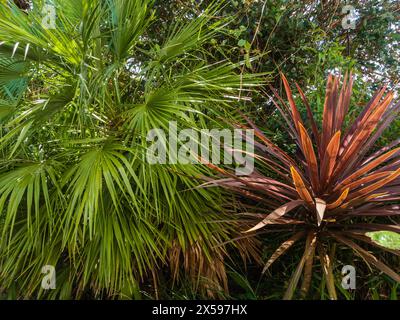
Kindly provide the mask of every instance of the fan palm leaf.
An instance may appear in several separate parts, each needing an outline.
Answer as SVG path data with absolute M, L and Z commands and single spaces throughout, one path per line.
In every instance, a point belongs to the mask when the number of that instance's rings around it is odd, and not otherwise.
M 223 115 L 240 102 L 240 98 L 262 82 L 261 75 L 239 75 L 238 65 L 227 61 L 216 61 L 207 46 L 211 38 L 223 32 L 228 19 L 216 16 L 220 5 L 211 5 L 198 17 L 186 22 L 180 18 L 159 41 L 147 32 L 149 26 L 157 21 L 152 0 L 52 1 L 56 12 L 55 29 L 42 24 L 44 1 L 36 0 L 28 12 L 23 12 L 13 5 L 0 3 L 0 53 L 5 59 L 0 68 L 0 87 L 18 88 L 20 99 L 8 108 L 2 109 L 0 147 L 3 158 L 1 162 L 0 208 L 2 237 L 0 244 L 1 284 L 7 290 L 15 282 L 2 280 L 13 278 L 18 282 L 20 296 L 80 297 L 89 290 L 94 296 L 105 297 L 138 296 L 140 282 L 157 280 L 156 271 L 169 264 L 176 280 L 183 276 L 182 261 L 196 288 L 205 288 L 212 294 L 209 286 L 199 285 L 198 280 L 201 275 L 214 279 L 226 288 L 224 261 L 227 248 L 217 246 L 238 230 L 237 224 L 220 213 L 221 193 L 214 190 L 194 190 L 194 178 L 210 173 L 207 167 L 177 164 L 150 164 L 146 162 L 146 135 L 150 129 L 166 127 L 171 120 L 177 122 L 178 126 L 198 129 L 219 125 L 215 118 Z M 49 293 L 40 288 L 41 268 L 45 264 L 55 265 L 59 277 L 57 289 Z M 21 74 L 26 78 L 26 86 L 14 82 Z M 244 242 L 239 247 L 252 250 L 252 241 Z

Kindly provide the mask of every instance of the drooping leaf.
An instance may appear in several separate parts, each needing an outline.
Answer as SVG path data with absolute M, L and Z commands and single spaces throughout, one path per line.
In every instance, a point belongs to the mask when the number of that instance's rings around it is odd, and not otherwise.
M 289 202 L 278 208 L 271 213 L 262 221 L 252 228 L 244 232 L 252 232 L 264 227 L 266 225 L 273 220 L 275 220 L 283 216 L 287 213 L 305 203 L 304 202 L 303 200 L 296 200 Z
M 268 260 L 263 269 L 262 273 L 265 273 L 274 262 L 288 250 L 293 246 L 293 244 L 303 237 L 305 233 L 302 231 L 296 233 L 291 237 L 280 245 L 278 248 Z
M 336 233 L 331 233 L 333 237 L 337 239 L 340 242 L 348 246 L 352 249 L 361 257 L 367 262 L 371 264 L 386 274 L 390 277 L 397 282 L 400 282 L 400 275 L 398 274 L 385 264 L 379 260 L 373 255 L 367 251 L 362 248 L 358 245 L 352 241 Z

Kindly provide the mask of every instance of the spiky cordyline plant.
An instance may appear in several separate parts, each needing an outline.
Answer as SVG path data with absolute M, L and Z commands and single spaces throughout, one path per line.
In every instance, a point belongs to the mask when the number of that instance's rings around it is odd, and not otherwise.
M 304 297 L 307 293 L 312 279 L 312 270 L 317 253 L 325 276 L 330 299 L 337 299 L 331 262 L 326 245 L 332 240 L 350 248 L 366 262 L 376 267 L 397 282 L 400 282 L 400 276 L 394 271 L 353 240 L 360 241 L 383 249 L 399 256 L 400 251 L 383 248 L 366 236 L 365 232 L 384 230 L 400 232 L 400 226 L 395 224 L 378 224 L 364 217 L 376 217 L 382 218 L 399 215 L 399 206 L 394 203 L 400 199 L 400 148 L 394 148 L 400 143 L 400 139 L 385 147 L 372 151 L 376 141 L 395 118 L 398 113 L 399 104 L 393 104 L 393 91 L 385 95 L 386 87 L 381 88 L 350 125 L 344 125 L 349 108 L 352 90 L 353 78 L 346 76 L 340 89 L 340 77 L 329 75 L 323 112 L 322 127 L 318 127 L 310 106 L 302 90 L 296 85 L 307 114 L 307 122 L 303 121 L 292 94 L 288 81 L 282 74 L 282 79 L 288 100 L 288 106 L 274 88 L 275 105 L 285 120 L 287 132 L 297 145 L 298 151 L 295 156 L 291 156 L 276 145 L 250 120 L 244 116 L 249 125 L 255 130 L 257 152 L 254 156 L 268 176 L 257 171 L 246 177 L 238 177 L 224 169 L 213 167 L 225 177 L 207 182 L 205 186 L 216 185 L 233 190 L 240 195 L 241 203 L 247 209 L 245 215 L 262 220 L 246 232 L 251 233 L 278 229 L 283 232 L 291 232 L 290 237 L 281 244 L 266 263 L 264 272 L 296 242 L 305 241 L 304 253 L 290 281 L 284 298 L 291 299 L 303 273 L 303 280 L 301 291 Z
M 119 297 L 139 293 L 138 284 L 142 279 L 149 278 L 157 282 L 157 271 L 165 265 L 171 266 L 171 276 L 178 279 L 184 267 L 197 289 L 202 279 L 218 283 L 217 290 L 226 285 L 224 266 L 225 248 L 215 247 L 235 229 L 234 224 L 216 222 L 220 196 L 215 192 L 201 190 L 186 192 L 195 185 L 191 177 L 206 173 L 204 167 L 179 165 L 150 165 L 145 161 L 146 135 L 153 128 L 168 128 L 168 121 L 177 121 L 179 127 L 200 129 L 207 126 L 237 100 L 228 97 L 239 96 L 259 82 L 259 77 L 240 76 L 236 66 L 227 61 L 216 62 L 207 43 L 222 33 L 229 18 L 218 17 L 219 5 L 213 5 L 203 10 L 201 15 L 187 19 L 177 17 L 176 22 L 164 36 L 151 34 L 151 24 L 158 23 L 152 0 L 54 0 L 56 24 L 54 29 L 44 24 L 42 7 L 47 1 L 36 0 L 27 12 L 23 12 L 9 1 L 0 1 L 0 153 L 0 289 L 10 293 L 15 286 L 18 297 L 78 298 L 88 291 L 96 297 Z M 56 266 L 57 288 L 49 292 L 41 291 L 42 269 L 46 265 Z

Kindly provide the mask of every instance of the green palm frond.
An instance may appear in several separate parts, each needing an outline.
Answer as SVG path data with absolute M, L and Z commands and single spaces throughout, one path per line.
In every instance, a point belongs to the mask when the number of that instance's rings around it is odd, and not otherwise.
M 226 254 L 226 246 L 218 246 L 239 230 L 234 219 L 219 211 L 223 193 L 217 190 L 196 189 L 196 178 L 209 174 L 209 169 L 201 165 L 167 164 L 152 165 L 146 162 L 147 134 L 153 128 L 168 128 L 169 122 L 176 121 L 179 128 L 199 129 L 225 126 L 219 119 L 241 105 L 243 99 L 250 96 L 252 90 L 263 83 L 263 75 L 241 73 L 241 64 L 216 60 L 209 48 L 209 43 L 214 36 L 225 34 L 225 26 L 230 19 L 219 16 L 221 4 L 213 4 L 197 17 L 188 19 L 181 17 L 168 33 L 155 36 L 147 31 L 157 20 L 152 0 L 52 1 L 57 13 L 55 30 L 42 25 L 42 6 L 46 1 L 36 0 L 28 14 L 21 12 L 16 6 L 0 3 L 0 44 L 0 93 L 4 87 L 19 98 L 15 101 L 5 94 L 0 101 L 0 152 L 2 156 L 0 170 L 0 235 L 0 289 L 16 290 L 18 297 L 78 298 L 89 292 L 95 297 L 119 298 L 126 295 L 138 298 L 141 284 L 157 281 L 157 271 L 168 268 L 177 281 L 181 274 L 190 274 L 195 287 L 200 289 L 198 279 L 207 277 L 227 288 L 223 261 Z M 40 289 L 41 269 L 46 264 L 55 265 L 57 272 L 57 289 L 50 292 Z

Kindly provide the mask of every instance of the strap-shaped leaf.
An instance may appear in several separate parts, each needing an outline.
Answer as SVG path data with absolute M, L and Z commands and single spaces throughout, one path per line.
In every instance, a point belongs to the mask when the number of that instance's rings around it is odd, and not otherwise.
M 339 131 L 334 134 L 334 135 L 330 141 L 324 154 L 320 170 L 320 176 L 321 184 L 325 186 L 331 180 L 331 176 L 336 163 L 336 161 L 339 149 L 340 144 L 341 132 Z
M 370 185 L 362 189 L 355 194 L 356 198 L 363 197 L 361 196 L 367 195 L 376 190 L 384 186 L 392 181 L 397 178 L 400 174 L 400 168 L 399 168 L 388 176 L 382 179 L 377 182 Z
M 367 251 L 362 248 L 351 240 L 344 237 L 339 234 L 335 233 L 330 233 L 334 238 L 351 248 L 356 253 L 361 257 L 368 263 L 372 264 L 373 265 L 378 269 L 386 274 L 394 280 L 400 283 L 400 275 L 398 274 L 385 264 L 377 259 L 376 257 Z
M 360 179 L 352 182 L 347 185 L 341 187 L 344 188 L 354 190 L 361 186 L 364 186 L 369 184 L 370 183 L 379 179 L 381 179 L 388 176 L 393 172 L 391 171 L 386 171 L 382 172 L 378 172 L 373 174 L 371 174 Z
M 318 226 L 322 224 L 321 223 L 324 217 L 325 211 L 327 206 L 325 201 L 319 198 L 315 198 L 316 209 L 317 215 L 317 220 Z
M 290 202 L 289 202 L 280 207 L 276 209 L 271 213 L 264 219 L 262 221 L 252 228 L 244 232 L 252 232 L 257 230 L 263 227 L 268 224 L 271 220 L 275 220 L 283 216 L 287 213 L 305 203 L 304 202 L 303 200 L 295 200 Z
M 311 124 L 312 131 L 313 135 L 318 147 L 320 146 L 320 137 L 317 125 L 310 106 L 306 97 L 304 93 L 300 87 L 297 83 L 295 83 L 296 87 L 307 110 L 307 115 Z
M 323 158 L 326 148 L 326 147 L 331 138 L 332 130 L 333 126 L 334 108 L 332 97 L 334 95 L 335 79 L 331 73 L 328 77 L 326 88 L 326 92 L 323 113 L 322 130 L 321 137 L 322 135 L 321 142 L 321 155 Z
M 349 176 L 340 183 L 341 186 L 346 185 L 351 182 L 363 175 L 374 169 L 389 159 L 393 156 L 400 151 L 400 148 L 396 148 L 380 156 L 374 160 L 370 162 Z M 334 189 L 337 190 L 338 186 Z
M 338 172 L 344 168 L 352 157 L 357 156 L 357 153 L 363 145 L 367 139 L 375 129 L 383 114 L 389 106 L 393 98 L 393 93 L 389 93 L 385 98 L 383 102 L 378 106 L 366 120 L 361 123 L 354 135 L 354 137 L 348 146 L 340 157 L 339 162 L 337 169 Z
M 327 209 L 331 210 L 336 208 L 340 206 L 346 199 L 348 195 L 350 189 L 348 188 L 346 188 L 338 198 L 337 200 L 332 203 L 331 203 L 327 205 Z
M 312 142 L 306 130 L 303 125 L 299 122 L 298 125 L 300 133 L 300 136 L 303 153 L 305 157 L 307 164 L 307 168 L 309 172 L 311 183 L 314 189 L 317 191 L 319 190 L 319 182 L 318 165 L 317 160 L 312 143 Z
M 268 260 L 263 269 L 262 273 L 265 273 L 274 262 L 287 251 L 292 247 L 294 243 L 295 243 L 303 237 L 305 233 L 304 231 L 300 231 L 296 233 L 291 237 L 280 245 L 278 248 L 272 255 Z
M 301 199 L 305 201 L 310 206 L 314 207 L 314 203 L 309 191 L 308 190 L 300 175 L 292 165 L 291 170 L 292 178 L 296 189 Z
M 291 110 L 292 115 L 297 131 L 299 131 L 298 123 L 301 123 L 302 125 L 302 120 L 299 112 L 295 104 L 290 86 L 286 78 L 282 72 L 281 74 L 281 78 L 284 86 Z
M 306 261 L 313 252 L 314 252 L 317 241 L 316 234 L 317 233 L 311 232 L 307 235 L 306 245 L 304 253 L 300 261 L 289 282 L 289 284 L 283 298 L 285 300 L 291 300 L 293 296 L 295 290 L 300 278 L 302 272 Z

